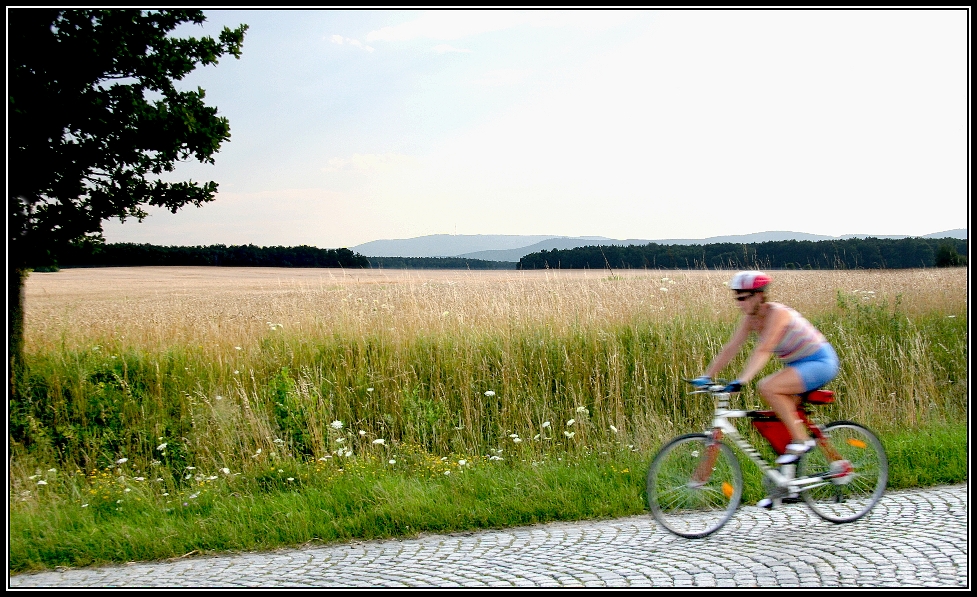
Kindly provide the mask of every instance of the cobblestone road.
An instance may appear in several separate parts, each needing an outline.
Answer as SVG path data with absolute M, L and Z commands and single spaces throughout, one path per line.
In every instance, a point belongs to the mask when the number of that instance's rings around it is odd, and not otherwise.
M 659 528 L 650 516 L 574 523 L 561 523 L 461 534 L 426 536 L 414 539 L 356 543 L 214 557 L 200 557 L 150 563 L 16 575 L 9 578 L 8 589 L 110 587 L 150 588 L 311 587 L 808 587 L 914 587 L 969 588 L 968 491 L 967 484 L 888 493 L 865 519 L 839 526 L 820 520 L 803 504 L 791 504 L 770 512 L 744 505 L 724 528 L 706 539 L 693 540 L 676 537 Z

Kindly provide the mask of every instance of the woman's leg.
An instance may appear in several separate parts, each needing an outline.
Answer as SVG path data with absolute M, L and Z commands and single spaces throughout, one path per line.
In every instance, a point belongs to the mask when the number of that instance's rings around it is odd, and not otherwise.
M 786 367 L 764 378 L 758 383 L 758 390 L 763 398 L 788 429 L 795 443 L 802 443 L 810 438 L 803 422 L 797 417 L 797 411 L 800 401 L 799 394 L 805 391 L 805 384 L 798 372 L 793 367 Z

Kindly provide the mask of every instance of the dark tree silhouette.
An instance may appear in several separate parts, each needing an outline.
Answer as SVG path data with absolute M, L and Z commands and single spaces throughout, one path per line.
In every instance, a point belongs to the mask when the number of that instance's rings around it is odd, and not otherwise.
M 8 9 L 8 318 L 11 392 L 15 392 L 14 378 L 22 361 L 22 320 L 23 280 L 32 267 L 55 264 L 59 252 L 74 243 L 102 243 L 102 221 L 112 217 L 144 219 L 143 205 L 161 206 L 174 212 L 189 203 L 198 206 L 215 198 L 217 182 L 163 182 L 158 176 L 174 169 L 175 162 L 194 159 L 207 164 L 230 135 L 229 122 L 203 103 L 204 90 L 178 91 L 173 84 L 200 65 L 216 64 L 224 53 L 239 58 L 247 25 L 232 30 L 225 27 L 218 38 L 176 38 L 169 33 L 183 23 L 202 24 L 206 19 L 200 10 L 76 9 L 24 9 Z

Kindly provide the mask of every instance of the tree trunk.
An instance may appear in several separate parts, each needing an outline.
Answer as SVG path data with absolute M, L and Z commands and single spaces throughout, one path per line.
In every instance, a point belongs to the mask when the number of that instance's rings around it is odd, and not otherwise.
M 7 323 L 8 331 L 8 394 L 10 400 L 17 400 L 17 389 L 19 389 L 24 360 L 23 321 L 24 286 L 29 270 L 11 267 L 8 271 L 8 319 Z

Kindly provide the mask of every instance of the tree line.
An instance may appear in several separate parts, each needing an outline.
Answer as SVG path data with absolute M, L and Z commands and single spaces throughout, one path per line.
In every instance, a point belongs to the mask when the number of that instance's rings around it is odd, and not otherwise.
M 202 266 L 263 267 L 371 268 L 368 259 L 346 248 L 326 249 L 303 245 L 292 247 L 279 246 L 261 247 L 253 245 L 163 246 L 148 244 L 118 243 L 101 244 L 95 243 L 77 243 L 57 255 L 57 267 L 155 266 Z
M 870 238 L 837 240 L 811 241 L 788 240 L 746 244 L 728 243 L 681 245 L 652 244 L 623 246 L 590 246 L 560 250 L 542 251 L 524 256 L 518 263 L 518 269 L 816 269 L 891 269 L 940 267 L 966 265 L 967 241 L 953 238 L 938 239 L 914 237 L 899 239 Z

